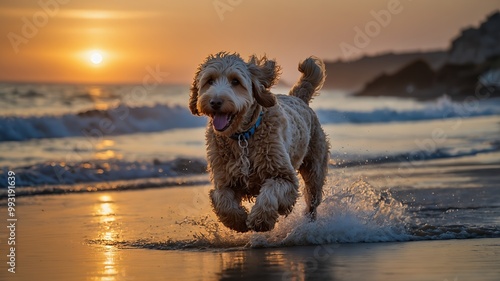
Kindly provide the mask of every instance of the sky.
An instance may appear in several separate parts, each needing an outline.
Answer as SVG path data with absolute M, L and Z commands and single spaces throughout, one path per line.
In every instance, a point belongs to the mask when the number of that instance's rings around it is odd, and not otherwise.
M 186 0 L 182 1 L 154 0 L 1 0 L 0 7 L 0 57 L 0 81 L 101 84 L 106 83 L 143 83 L 148 76 L 152 76 L 162 83 L 190 83 L 197 67 L 207 55 L 221 51 L 238 52 L 245 58 L 252 54 L 263 55 L 276 59 L 283 69 L 282 79 L 292 81 L 298 77 L 297 63 L 312 54 L 327 60 L 351 60 L 359 57 L 392 51 L 399 52 L 422 50 L 446 49 L 463 28 L 476 26 L 494 11 L 500 9 L 500 0 L 441 0 L 360 0 L 356 1 L 300 0 L 276 1 L 254 0 Z

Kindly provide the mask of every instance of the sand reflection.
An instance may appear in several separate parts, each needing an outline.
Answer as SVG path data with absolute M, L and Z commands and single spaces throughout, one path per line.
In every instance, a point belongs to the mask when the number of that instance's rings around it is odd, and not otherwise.
M 104 243 L 102 254 L 104 255 L 103 262 L 99 264 L 101 267 L 96 269 L 97 277 L 93 280 L 108 281 L 113 281 L 118 280 L 119 274 L 119 269 L 116 262 L 118 259 L 119 251 L 114 245 L 119 236 L 119 231 L 116 222 L 116 204 L 110 195 L 100 195 L 98 198 L 98 203 L 96 207 L 94 215 L 98 218 L 99 230 L 96 238 Z
M 115 247 L 113 246 L 107 245 L 106 244 L 104 253 L 105 259 L 104 264 L 103 262 L 104 267 L 102 271 L 100 280 L 103 281 L 113 281 L 118 279 L 116 279 L 118 272 L 118 270 L 116 266 L 116 258 L 117 252 Z

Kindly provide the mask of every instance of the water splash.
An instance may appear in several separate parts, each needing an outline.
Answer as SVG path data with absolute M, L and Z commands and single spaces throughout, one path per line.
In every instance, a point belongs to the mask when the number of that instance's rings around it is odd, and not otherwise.
M 220 223 L 213 214 L 197 217 L 186 217 L 176 222 L 176 226 L 186 234 L 185 238 L 170 237 L 162 241 L 139 240 L 130 242 L 125 241 L 117 242 L 112 242 L 114 246 L 166 250 L 218 250 L 225 251 L 237 249 L 271 247 L 341 243 L 400 241 L 409 240 L 410 235 L 407 230 L 407 222 L 406 207 L 391 196 L 390 192 L 376 190 L 366 182 L 362 180 L 339 179 L 326 184 L 323 202 L 319 206 L 317 220 L 312 222 L 302 214 L 306 204 L 300 198 L 292 213 L 286 217 L 280 217 L 273 231 L 261 233 L 254 232 L 238 233 L 227 228 Z M 103 241 L 92 241 L 98 244 Z
M 353 181 L 348 179 L 341 179 L 329 184 L 323 201 L 318 210 L 318 219 L 314 222 L 310 222 L 295 212 L 292 219 L 279 226 L 277 230 L 288 234 L 279 244 L 288 245 L 297 245 L 343 243 L 370 242 L 401 241 L 408 240 L 406 207 L 398 201 L 394 199 L 389 191 L 382 191 L 376 190 L 366 182 L 362 180 Z
M 398 200 L 387 190 L 377 190 L 364 180 L 346 177 L 334 180 L 330 179 L 325 186 L 323 200 L 319 207 L 317 220 L 312 222 L 302 214 L 306 205 L 300 197 L 292 213 L 286 217 L 280 217 L 273 231 L 261 233 L 254 232 L 238 233 L 227 228 L 219 222 L 212 212 L 208 215 L 185 217 L 177 221 L 161 239 L 141 239 L 129 241 L 116 241 L 94 240 L 88 242 L 91 244 L 110 245 L 122 248 L 136 248 L 162 250 L 221 251 L 229 251 L 253 248 L 287 247 L 291 246 L 350 243 L 362 243 L 429 240 L 480 238 L 491 238 L 500 237 L 500 229 L 496 226 L 452 225 L 436 225 L 415 214 L 416 210 Z

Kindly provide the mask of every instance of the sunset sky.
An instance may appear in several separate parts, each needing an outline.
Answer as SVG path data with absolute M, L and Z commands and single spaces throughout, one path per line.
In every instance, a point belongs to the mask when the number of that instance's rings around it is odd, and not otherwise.
M 148 73 L 146 67 L 168 73 L 162 83 L 189 83 L 197 66 L 207 55 L 221 50 L 239 52 L 246 58 L 250 54 L 265 54 L 276 59 L 283 67 L 283 79 L 292 80 L 297 76 L 296 65 L 299 60 L 313 54 L 325 59 L 351 59 L 366 54 L 374 54 L 387 51 L 431 50 L 448 48 L 451 39 L 458 35 L 460 30 L 471 25 L 476 26 L 500 6 L 500 0 L 464 1 L 400 0 L 327 1 L 202 0 L 171 1 L 167 0 L 39 0 L 3 0 L 1 6 L 0 81 L 111 83 L 140 83 Z M 348 54 L 340 46 L 356 46 L 356 35 L 359 30 L 366 31 L 370 34 L 361 46 L 358 41 L 359 52 Z M 379 15 L 383 20 L 377 21 L 374 15 Z

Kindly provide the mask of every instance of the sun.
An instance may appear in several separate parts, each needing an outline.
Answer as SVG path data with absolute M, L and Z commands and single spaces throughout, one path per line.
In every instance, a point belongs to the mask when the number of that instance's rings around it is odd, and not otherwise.
M 97 65 L 101 64 L 103 61 L 103 56 L 101 52 L 97 51 L 92 51 L 90 54 L 90 60 L 92 64 Z

